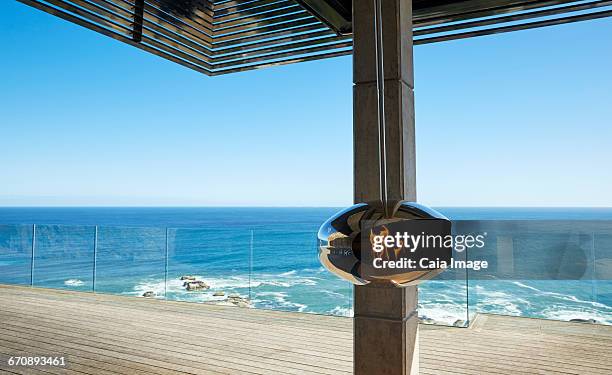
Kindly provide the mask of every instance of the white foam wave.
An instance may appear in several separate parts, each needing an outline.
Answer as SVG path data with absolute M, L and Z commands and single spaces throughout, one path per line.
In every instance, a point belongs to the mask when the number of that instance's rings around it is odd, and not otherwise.
M 592 319 L 597 323 L 612 324 L 612 315 L 604 313 L 594 310 L 587 310 L 565 309 L 560 306 L 556 306 L 547 309 L 542 312 L 542 317 L 548 319 L 567 321 L 575 319 L 579 319 L 583 320 L 588 321 Z
M 169 279 L 167 287 L 168 298 L 195 302 L 213 302 L 233 305 L 225 300 L 231 294 L 246 295 L 250 283 L 253 307 L 257 307 L 304 312 L 325 313 L 343 316 L 352 316 L 352 309 L 341 301 L 347 301 L 347 295 L 340 293 L 341 289 L 330 288 L 326 280 L 321 282 L 317 290 L 323 296 L 330 296 L 315 302 L 311 309 L 305 302 L 301 294 L 304 286 L 317 285 L 317 280 L 311 274 L 307 276 L 301 271 L 292 270 L 283 273 L 265 274 L 243 275 L 208 277 L 199 274 L 195 276 L 212 287 L 208 290 L 193 292 L 186 291 L 181 280 L 174 278 Z M 473 285 L 474 293 L 469 295 L 476 303 L 470 303 L 470 311 L 495 313 L 509 315 L 528 316 L 560 320 L 583 319 L 595 319 L 598 323 L 612 324 L 612 307 L 593 301 L 584 301 L 572 295 L 545 291 L 530 285 L 516 281 L 513 288 L 509 281 L 501 285 L 496 284 Z M 466 319 L 466 289 L 451 288 L 448 283 L 443 282 L 438 285 L 433 280 L 420 290 L 420 299 L 419 314 L 426 322 L 450 325 Z M 141 296 L 146 292 L 153 292 L 159 298 L 163 298 L 166 287 L 163 280 L 146 279 L 137 284 L 129 294 Z M 224 296 L 212 296 L 217 291 L 225 292 Z
M 576 297 L 572 295 L 553 292 L 543 291 L 539 289 L 532 286 L 527 285 L 517 281 L 513 282 L 513 284 L 518 286 L 524 288 L 537 292 L 539 294 L 552 297 L 554 298 L 581 304 L 585 304 L 600 308 L 610 308 L 610 306 L 594 301 L 583 300 Z
M 329 314 L 339 316 L 351 317 L 355 314 L 354 313 L 352 308 L 337 306 L 327 312 Z
M 310 273 L 308 272 L 321 273 L 326 272 L 326 269 L 323 267 L 320 267 L 316 268 L 306 268 L 302 269 L 303 272 Z
M 80 286 L 84 285 L 84 282 L 82 280 L 76 279 L 69 279 L 64 281 L 64 285 L 69 286 Z
M 322 292 L 333 297 L 346 298 L 350 296 L 341 293 L 327 290 L 323 290 Z
M 424 322 L 446 325 L 453 325 L 458 321 L 467 319 L 467 311 L 466 306 L 444 303 L 429 303 L 425 304 L 419 304 L 418 310 L 419 316 Z
M 253 276 L 253 283 L 257 283 L 257 286 L 252 285 L 252 287 L 262 286 L 273 286 L 287 288 L 298 285 L 314 286 L 318 284 L 317 280 L 311 277 L 300 277 L 296 275 L 295 271 L 290 271 L 277 275 L 272 275 L 268 274 L 258 275 Z
M 522 311 L 518 304 L 529 304 L 528 301 L 511 294 L 497 290 L 488 290 L 479 285 L 475 287 L 477 296 L 477 301 L 475 305 L 477 311 L 492 313 L 512 315 L 521 315 Z
M 198 277 L 198 280 L 202 280 L 206 282 L 212 289 L 235 289 L 248 288 L 250 283 L 252 287 L 256 287 L 260 285 L 259 283 L 251 281 L 249 284 L 248 276 L 238 276 L 222 277 L 208 278 L 201 276 L 203 277 Z
M 493 299 L 489 298 L 485 298 L 484 300 L 477 303 L 476 308 L 482 311 L 486 312 L 499 314 L 521 316 L 522 312 L 518 305 L 510 300 L 502 298 Z
M 255 294 L 256 298 L 252 301 L 256 307 L 259 306 L 266 308 L 270 308 L 277 309 L 303 312 L 309 307 L 305 304 L 299 303 L 288 300 L 289 296 L 286 292 L 275 292 L 268 291 L 264 292 L 258 292 Z
M 134 286 L 133 291 L 124 294 L 132 295 L 141 296 L 145 293 L 149 292 L 153 292 L 155 296 L 159 298 L 163 297 L 165 290 L 165 285 L 164 281 L 152 280 L 144 280 Z
M 263 307 L 274 308 L 303 312 L 309 307 L 305 304 L 292 301 L 287 291 L 293 286 L 300 285 L 316 285 L 316 281 L 307 278 L 297 277 L 295 272 L 290 271 L 285 273 L 276 275 L 270 274 L 252 276 L 250 281 L 248 275 L 220 277 L 206 277 L 202 275 L 192 275 L 198 280 L 203 280 L 211 289 L 199 291 L 187 291 L 183 286 L 184 281 L 177 278 L 170 278 L 166 286 L 163 280 L 143 280 L 136 284 L 131 291 L 124 294 L 140 296 L 147 292 L 152 292 L 161 299 L 167 291 L 167 298 L 193 302 L 214 302 L 229 305 L 233 305 L 226 301 L 228 295 L 233 294 L 243 295 L 246 289 L 250 286 L 255 298 L 252 303 Z M 214 293 L 220 291 L 226 292 L 224 296 L 214 296 Z M 257 290 L 266 287 L 273 290 Z
M 263 297 L 273 297 L 277 300 L 280 301 L 285 300 L 283 299 L 287 297 L 287 294 L 284 292 L 258 292 L 257 291 L 256 296 Z

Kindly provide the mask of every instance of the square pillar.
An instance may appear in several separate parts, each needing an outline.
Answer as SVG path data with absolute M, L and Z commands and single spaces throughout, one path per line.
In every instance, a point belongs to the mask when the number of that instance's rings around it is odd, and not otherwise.
M 383 53 L 385 118 L 386 126 L 387 195 L 390 200 L 416 200 L 416 181 L 413 76 L 412 33 L 412 0 L 382 0 Z M 418 340 L 417 287 L 398 288 L 371 284 L 366 286 L 356 286 L 354 290 L 354 375 L 405 375 L 418 373 Z M 380 200 L 380 179 L 376 53 L 375 0 L 353 0 L 353 51 L 354 111 L 354 203 Z

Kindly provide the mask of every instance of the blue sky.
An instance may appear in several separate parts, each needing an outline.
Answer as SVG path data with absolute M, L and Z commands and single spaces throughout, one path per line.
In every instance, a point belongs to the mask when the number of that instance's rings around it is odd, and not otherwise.
M 3 48 L 0 73 L 0 205 L 164 205 L 343 206 L 352 203 L 352 88 L 350 56 L 210 78 L 13 1 L 0 2 L 0 43 Z M 612 18 L 542 29 L 415 47 L 418 201 L 435 206 L 612 206 L 612 43 Z

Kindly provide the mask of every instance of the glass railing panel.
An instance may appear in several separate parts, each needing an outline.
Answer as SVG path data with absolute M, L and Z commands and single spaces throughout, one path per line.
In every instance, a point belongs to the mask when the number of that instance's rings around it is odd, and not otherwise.
M 104 227 L 93 227 L 38 225 L 33 239 L 33 226 L 0 226 L 0 283 L 29 284 L 33 275 L 34 286 L 71 289 L 153 297 L 299 312 L 352 316 L 353 286 L 323 269 L 319 264 L 316 239 L 312 230 L 250 229 L 207 228 L 187 229 Z M 551 319 L 612 324 L 612 223 L 607 221 L 498 221 L 494 220 L 468 221 L 453 221 L 453 234 L 487 233 L 484 247 L 454 252 L 453 259 L 470 261 L 488 261 L 487 270 L 450 269 L 419 286 L 419 315 L 424 323 L 464 326 L 477 312 Z M 34 253 L 32 270 L 32 244 Z
M 607 323 L 612 309 L 609 297 L 611 291 L 609 282 L 611 266 L 607 261 L 610 257 L 610 237 L 612 233 L 612 223 L 605 221 L 575 221 L 534 220 L 530 221 L 485 221 L 468 223 L 487 233 L 486 247 L 479 249 L 471 249 L 469 253 L 470 260 L 487 260 L 489 268 L 480 272 L 468 271 L 470 313 L 489 313 L 569 321 Z
M 338 278 L 325 270 L 319 263 L 316 236 L 311 230 L 295 230 L 291 231 L 260 228 L 254 232 L 254 245 L 252 287 L 254 307 L 286 311 L 304 312 L 331 315 L 352 316 L 352 284 Z
M 166 262 L 166 228 L 132 227 L 99 227 L 96 255 L 96 278 L 95 291 L 99 292 L 137 296 L 146 296 L 156 298 L 163 298 L 165 290 Z
M 93 288 L 93 275 L 95 232 L 95 227 L 83 226 L 48 225 L 36 225 L 33 270 L 33 285 L 38 287 L 71 289 L 90 292 Z
M 31 281 L 31 270 L 33 227 L 32 225 L 0 225 L 0 283 L 5 284 L 30 285 Z
M 462 269 L 455 268 L 445 270 L 432 279 L 419 284 L 418 309 L 420 321 L 427 324 L 443 325 L 461 327 L 466 327 L 469 323 L 467 269 Z M 452 256 L 456 260 L 467 260 L 467 250 L 458 251 L 454 250 Z
M 168 230 L 169 246 L 167 294 L 167 299 L 195 302 L 207 302 L 231 305 L 250 306 L 249 298 L 250 284 L 249 273 L 251 236 L 249 230 L 220 228 L 213 229 L 207 228 L 177 228 Z
M 593 305 L 598 311 L 597 321 L 612 325 L 612 233 L 602 233 L 601 231 L 593 234 L 593 248 L 592 248 L 594 263 L 594 276 L 591 283 L 593 299 Z

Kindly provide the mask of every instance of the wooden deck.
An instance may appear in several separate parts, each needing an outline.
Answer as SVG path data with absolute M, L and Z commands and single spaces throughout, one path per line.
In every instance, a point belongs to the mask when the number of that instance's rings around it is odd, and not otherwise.
M 0 373 L 33 374 L 107 374 L 152 375 L 189 374 L 350 374 L 352 370 L 352 319 L 221 306 L 151 300 L 138 298 L 8 286 L 0 286 L 0 356 L 3 360 Z M 612 374 L 612 327 L 577 323 L 568 323 L 480 314 L 469 329 L 421 326 L 420 341 L 421 374 L 443 375 L 448 374 Z M 5 365 L 7 355 L 65 355 L 69 366 L 65 369 L 51 368 L 19 369 Z

